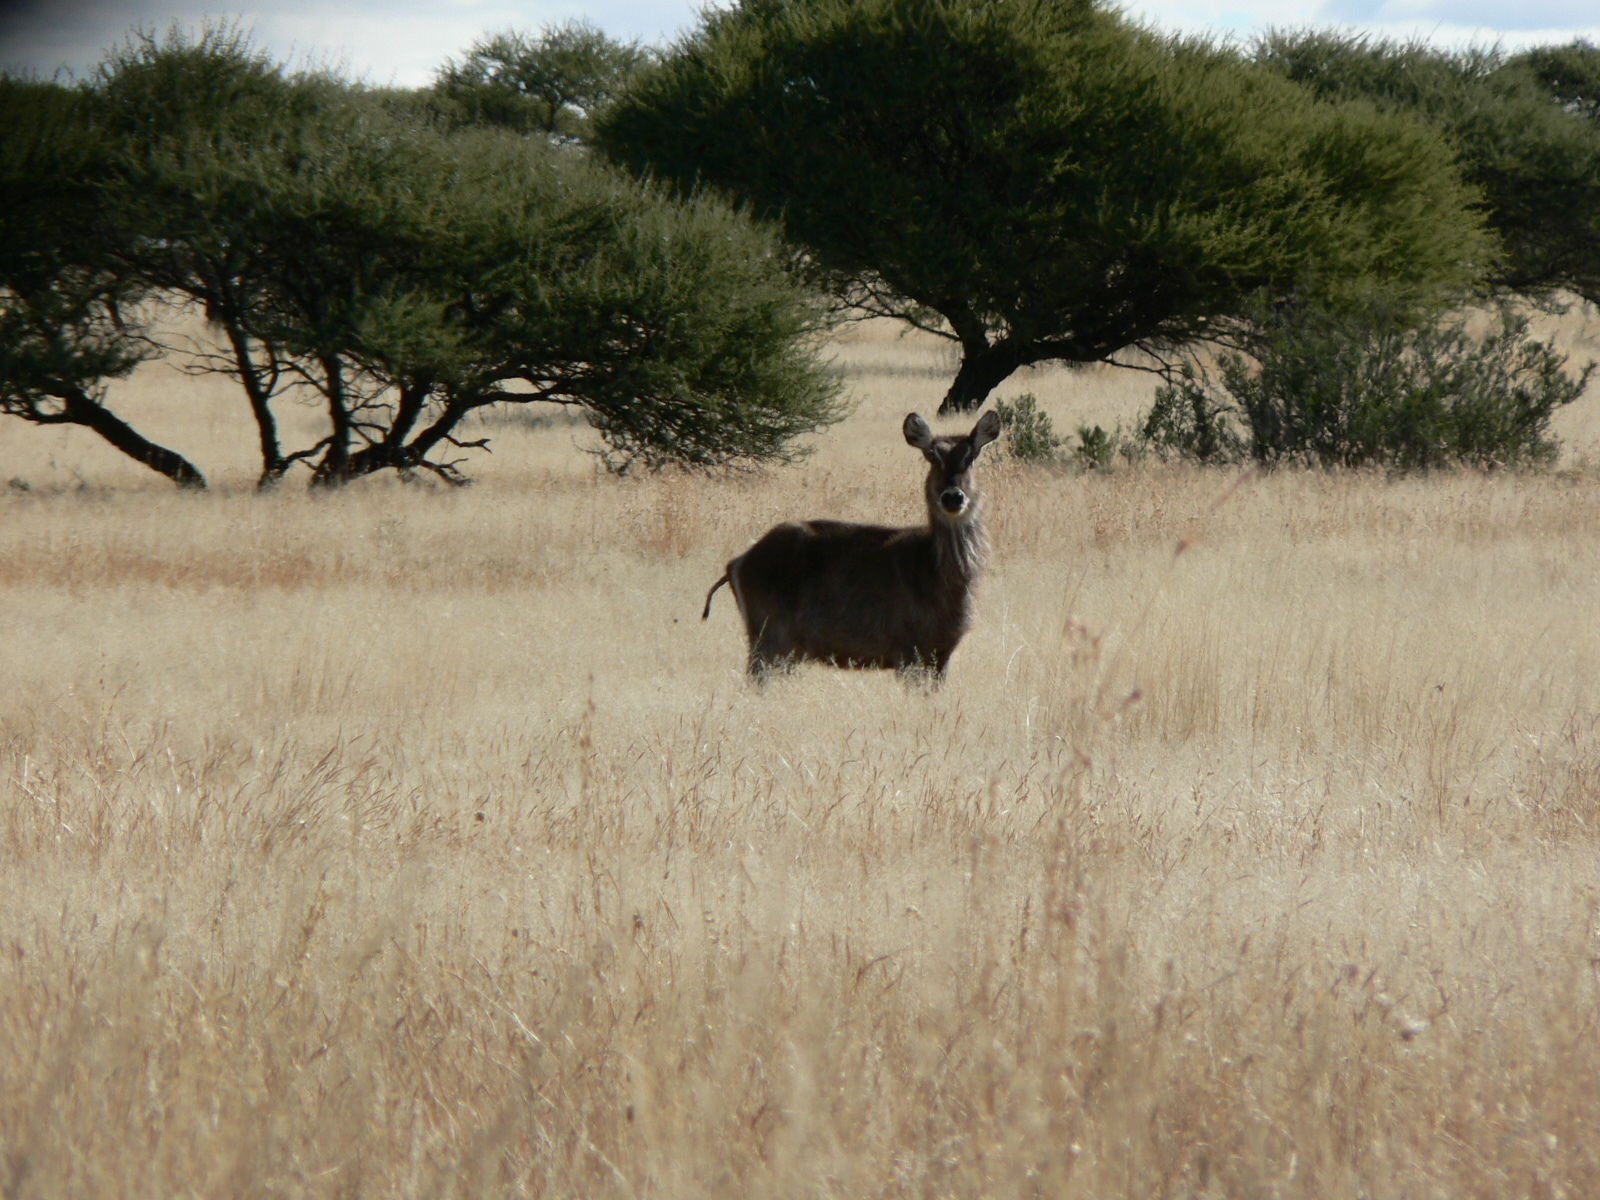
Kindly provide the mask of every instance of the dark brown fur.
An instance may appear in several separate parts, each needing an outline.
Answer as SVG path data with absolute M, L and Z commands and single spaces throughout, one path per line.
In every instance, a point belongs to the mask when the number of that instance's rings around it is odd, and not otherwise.
M 858 668 L 926 669 L 941 679 L 954 650 L 970 625 L 972 594 L 983 564 L 982 501 L 971 472 L 980 450 L 1000 433 L 999 418 L 991 411 L 964 437 L 934 437 L 920 414 L 909 414 L 902 426 L 907 442 L 922 451 L 930 464 L 924 490 L 930 519 L 925 527 L 895 528 L 822 520 L 788 523 L 775 527 L 735 560 L 708 593 L 703 618 L 709 616 L 712 595 L 725 583 L 730 583 L 748 634 L 750 674 L 759 679 L 776 666 L 805 659 Z

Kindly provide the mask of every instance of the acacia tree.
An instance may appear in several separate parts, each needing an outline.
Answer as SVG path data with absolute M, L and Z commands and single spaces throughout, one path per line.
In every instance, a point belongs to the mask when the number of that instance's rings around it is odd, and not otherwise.
M 447 129 L 411 109 L 322 77 L 287 78 L 229 31 L 209 31 L 197 40 L 137 38 L 102 69 L 95 91 L 103 122 L 127 149 L 118 201 L 132 230 L 121 260 L 131 279 L 200 304 L 228 342 L 218 366 L 242 381 L 260 430 L 265 485 L 300 461 L 311 463 L 314 484 L 333 485 L 384 468 L 425 469 L 458 482 L 460 459 L 441 457 L 457 440 L 461 419 L 485 405 L 542 400 L 579 406 L 591 415 L 618 470 L 634 462 L 702 465 L 790 456 L 794 438 L 837 417 L 837 383 L 814 356 L 824 312 L 787 274 L 771 237 L 719 202 L 673 200 L 592 163 L 579 151 L 499 130 Z M 280 447 L 272 404 L 288 390 L 314 399 L 329 414 L 327 436 L 291 452 Z
M 839 418 L 838 381 L 814 356 L 827 325 L 824 309 L 789 276 L 784 252 L 773 235 L 709 196 L 674 201 L 583 158 L 486 131 L 456 141 L 455 151 L 480 177 L 470 190 L 478 199 L 451 245 L 453 301 L 448 311 L 462 332 L 456 364 L 440 383 L 450 413 L 493 402 L 543 400 L 582 407 L 607 444 L 606 460 L 616 470 L 675 462 L 695 466 L 792 458 L 794 439 Z
M 1512 66 L 1529 71 L 1565 111 L 1600 124 L 1600 48 L 1584 40 L 1577 40 L 1566 45 L 1537 47 L 1512 57 L 1509 61 Z
M 96 126 L 119 151 L 115 189 L 109 194 L 104 217 L 122 226 L 117 251 L 119 277 L 167 297 L 198 306 L 225 345 L 221 354 L 202 355 L 195 369 L 222 371 L 240 382 L 256 426 L 262 462 L 260 486 L 272 487 L 293 465 L 321 453 L 323 444 L 285 449 L 273 403 L 301 378 L 299 363 L 260 318 L 271 298 L 271 246 L 259 235 L 267 197 L 295 181 L 333 138 L 325 112 L 342 90 L 332 79 L 314 76 L 288 77 L 234 27 L 208 27 L 192 40 L 175 28 L 164 39 L 140 30 L 105 57 L 86 91 Z
M 589 116 L 618 93 L 632 74 L 649 59 L 649 52 L 635 43 L 618 42 L 587 22 L 573 21 L 547 27 L 533 36 L 510 30 L 476 43 L 460 62 L 450 61 L 439 71 L 433 91 L 442 110 L 453 120 L 465 123 L 498 125 L 526 133 L 539 132 L 553 139 L 580 139 L 587 133 Z
M 383 469 L 428 469 L 451 481 L 461 478 L 457 461 L 434 453 L 483 444 L 457 438 L 464 417 L 491 404 L 545 402 L 581 407 L 604 439 L 612 468 L 673 462 L 697 466 L 791 457 L 793 439 L 838 417 L 835 379 L 817 363 L 811 348 L 824 327 L 822 310 L 790 280 L 772 237 L 716 201 L 671 202 L 583 159 L 507 133 L 479 131 L 383 140 L 384 164 L 357 153 L 324 181 L 315 211 L 303 211 L 289 195 L 260 231 L 277 249 L 277 275 L 263 319 L 328 405 L 334 426 L 313 478 L 328 485 Z M 338 225 L 327 219 L 333 196 L 343 197 Z
M 150 290 L 116 267 L 116 223 L 105 221 L 105 200 L 114 171 L 104 143 L 86 119 L 82 96 L 55 85 L 0 78 L 0 126 L 8 131 L 0 143 L 0 276 L 0 412 L 39 425 L 73 424 L 89 428 L 119 450 L 184 487 L 205 487 L 204 476 L 184 456 L 145 437 L 105 405 L 107 381 L 124 377 L 157 352 L 140 318 Z
M 1391 112 L 1413 114 L 1437 126 L 1451 146 L 1464 178 L 1479 192 L 1475 205 L 1502 243 L 1503 253 L 1485 265 L 1485 281 L 1496 287 L 1535 296 L 1566 288 L 1600 304 L 1600 119 L 1600 53 L 1583 44 L 1534 50 L 1510 59 L 1498 50 L 1446 51 L 1419 42 L 1399 43 L 1348 34 L 1312 31 L 1270 34 L 1255 46 L 1254 60 L 1330 100 L 1365 99 Z
M 1130 345 L 1158 349 L 1200 338 L 1247 312 L 1257 293 L 1312 289 L 1335 293 L 1378 275 L 1425 290 L 1464 282 L 1490 252 L 1444 144 L 1416 121 L 1361 105 L 1320 104 L 1294 85 L 1200 42 L 1165 39 L 1131 25 L 1091 0 L 745 0 L 731 9 L 709 11 L 699 28 L 598 118 L 597 143 L 626 166 L 689 190 L 709 182 L 774 221 L 805 251 L 810 269 L 860 314 L 892 316 L 958 343 L 962 360 L 940 412 L 973 409 L 1012 371 L 1037 361 L 1104 361 Z

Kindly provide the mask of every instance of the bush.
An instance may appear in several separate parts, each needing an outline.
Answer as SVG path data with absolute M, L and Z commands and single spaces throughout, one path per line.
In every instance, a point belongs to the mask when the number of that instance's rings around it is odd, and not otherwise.
M 1248 449 L 1231 417 L 1237 410 L 1232 404 L 1218 398 L 1192 362 L 1185 362 L 1176 380 L 1158 388 L 1153 406 L 1140 426 L 1139 440 L 1159 453 L 1169 453 L 1203 462 L 1235 462 L 1245 457 Z
M 1014 402 L 997 401 L 994 407 L 1004 426 L 1007 446 L 1012 456 L 1025 462 L 1038 463 L 1054 461 L 1064 440 L 1055 434 L 1050 417 L 1038 408 L 1036 396 L 1028 392 L 1018 396 Z
M 1557 450 L 1547 430 L 1553 411 L 1581 396 L 1595 364 L 1590 363 L 1574 378 L 1565 371 L 1567 357 L 1529 335 L 1527 318 L 1503 306 L 1495 313 L 1491 330 L 1480 336 L 1469 333 L 1464 319 L 1407 320 L 1401 307 L 1376 299 L 1343 311 L 1285 304 L 1261 316 L 1244 340 L 1251 357 L 1235 351 L 1220 357 L 1218 383 L 1189 365 L 1159 391 L 1141 430 L 1147 444 L 1204 461 L 1236 461 L 1248 454 L 1259 462 L 1305 461 L 1327 466 L 1383 465 L 1396 469 L 1422 469 L 1458 464 L 1485 466 L 1549 462 Z
M 1118 448 L 1119 436 L 1108 432 L 1097 424 L 1093 426 L 1080 425 L 1077 432 L 1080 444 L 1074 449 L 1074 455 L 1083 466 L 1090 469 L 1106 470 L 1110 468 Z

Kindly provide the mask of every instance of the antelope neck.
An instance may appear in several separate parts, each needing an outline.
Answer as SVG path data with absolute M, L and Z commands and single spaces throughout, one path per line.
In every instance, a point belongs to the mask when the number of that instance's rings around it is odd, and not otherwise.
M 943 518 L 935 506 L 930 505 L 930 524 L 937 563 L 942 577 L 959 590 L 963 590 L 975 580 L 982 570 L 985 552 L 984 535 L 980 520 L 981 499 L 971 494 L 967 510 L 958 520 Z

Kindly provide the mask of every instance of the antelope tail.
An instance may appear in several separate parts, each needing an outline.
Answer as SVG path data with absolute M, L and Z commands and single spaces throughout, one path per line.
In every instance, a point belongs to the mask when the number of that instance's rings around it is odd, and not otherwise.
M 712 599 L 716 591 L 725 584 L 730 583 L 730 576 L 725 573 L 711 588 L 707 595 L 705 605 L 702 616 L 702 620 L 708 620 L 711 608 Z

